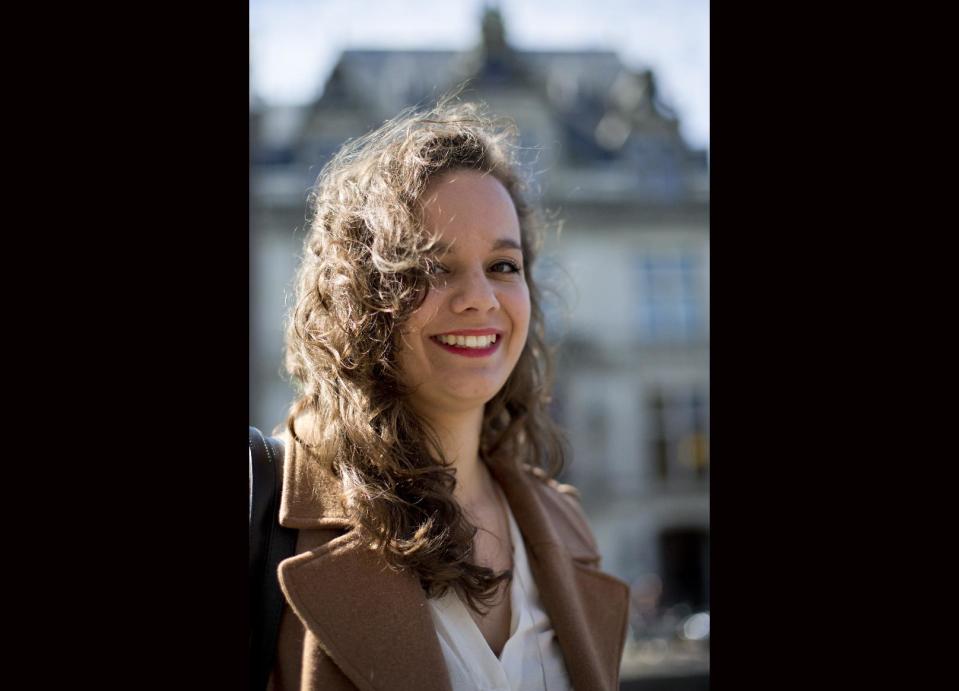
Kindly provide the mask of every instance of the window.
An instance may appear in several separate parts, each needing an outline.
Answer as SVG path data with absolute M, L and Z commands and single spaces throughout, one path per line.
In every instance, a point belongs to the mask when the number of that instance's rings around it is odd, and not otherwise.
M 639 317 L 639 340 L 650 343 L 667 343 L 696 341 L 705 338 L 705 279 L 703 263 L 698 255 L 691 251 L 660 251 L 644 255 L 639 261 L 640 278 L 639 282 L 640 298 L 638 303 Z
M 680 488 L 700 485 L 705 482 L 708 468 L 708 400 L 703 390 L 672 391 L 657 387 L 650 392 L 648 400 L 649 421 L 647 426 L 651 462 L 649 475 L 662 485 Z

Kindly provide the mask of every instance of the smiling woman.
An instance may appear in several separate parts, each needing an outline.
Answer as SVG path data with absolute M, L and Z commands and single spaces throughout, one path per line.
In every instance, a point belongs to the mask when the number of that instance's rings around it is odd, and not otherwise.
M 458 170 L 442 175 L 427 186 L 421 211 L 425 229 L 447 249 L 438 258 L 436 280 L 423 301 L 403 328 L 397 355 L 405 383 L 411 388 L 410 403 L 426 418 L 436 422 L 467 409 L 478 412 L 500 390 L 515 367 L 526 344 L 530 317 L 529 288 L 522 274 L 523 259 L 519 221 L 509 193 L 496 178 L 473 170 Z
M 554 481 L 564 462 L 562 435 L 547 413 L 552 371 L 534 273 L 540 229 L 511 155 L 514 130 L 485 116 L 479 106 L 445 101 L 425 112 L 407 111 L 374 132 L 345 146 L 322 171 L 311 201 L 313 213 L 287 330 L 287 367 L 299 390 L 285 425 L 276 429 L 287 448 L 279 519 L 282 526 L 299 530 L 294 556 L 281 561 L 277 573 L 285 601 L 270 689 L 616 689 L 626 631 L 628 592 L 626 584 L 600 571 L 596 544 L 572 488 Z

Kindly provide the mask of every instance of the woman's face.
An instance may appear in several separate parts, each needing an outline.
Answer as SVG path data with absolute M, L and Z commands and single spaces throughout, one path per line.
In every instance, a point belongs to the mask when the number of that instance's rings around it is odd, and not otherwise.
M 426 231 L 438 235 L 441 241 L 433 283 L 422 305 L 411 316 L 399 336 L 398 360 L 405 383 L 413 387 L 412 404 L 423 414 L 444 414 L 480 408 L 501 389 L 518 361 L 526 342 L 530 316 L 530 298 L 525 278 L 518 216 L 507 190 L 495 177 L 474 171 L 458 170 L 447 173 L 429 184 L 423 197 L 423 220 Z

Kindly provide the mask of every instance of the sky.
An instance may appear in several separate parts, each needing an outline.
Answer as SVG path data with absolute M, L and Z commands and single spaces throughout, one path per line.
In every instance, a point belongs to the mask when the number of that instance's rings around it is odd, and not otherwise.
M 709 0 L 456 0 L 249 0 L 252 89 L 257 96 L 272 104 L 300 104 L 318 96 L 341 51 L 352 48 L 465 50 L 474 46 L 480 38 L 479 20 L 484 3 L 498 5 L 503 15 L 508 40 L 515 48 L 533 50 L 613 50 L 631 69 L 652 68 L 661 98 L 678 111 L 683 135 L 694 148 L 707 148 L 709 139 Z

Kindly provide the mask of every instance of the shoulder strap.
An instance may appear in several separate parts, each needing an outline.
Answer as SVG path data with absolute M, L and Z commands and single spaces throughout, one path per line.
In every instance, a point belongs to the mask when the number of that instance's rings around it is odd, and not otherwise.
M 266 688 L 274 663 L 279 625 L 284 603 L 278 580 L 277 571 L 280 562 L 294 553 L 298 531 L 280 526 L 278 517 L 282 485 L 283 445 L 277 438 L 266 437 L 252 425 L 249 429 L 250 492 L 249 515 L 250 524 L 249 581 L 250 630 L 250 669 L 251 689 L 262 690 Z

